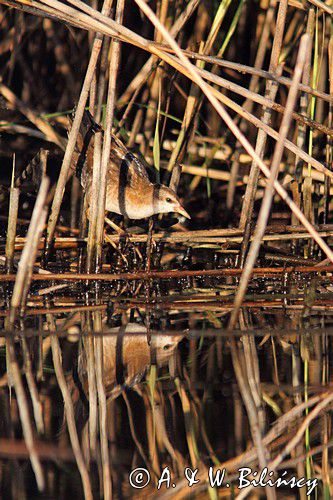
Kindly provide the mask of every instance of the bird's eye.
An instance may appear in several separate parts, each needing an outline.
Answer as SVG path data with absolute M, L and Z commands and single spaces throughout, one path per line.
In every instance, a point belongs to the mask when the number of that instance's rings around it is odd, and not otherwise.
M 168 197 L 166 198 L 166 202 L 171 203 L 172 201 L 172 199 Z
M 165 350 L 169 350 L 171 348 L 171 344 L 167 344 L 165 345 L 164 345 L 163 349 Z

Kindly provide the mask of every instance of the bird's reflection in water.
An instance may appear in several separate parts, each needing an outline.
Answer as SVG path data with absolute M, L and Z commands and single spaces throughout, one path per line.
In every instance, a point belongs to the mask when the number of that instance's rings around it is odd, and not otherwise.
M 140 382 L 151 365 L 155 364 L 159 367 L 166 365 L 172 356 L 180 341 L 183 339 L 184 335 L 165 335 L 163 333 L 153 334 L 149 340 L 146 327 L 136 323 L 129 323 L 125 326 L 112 328 L 108 331 L 108 335 L 103 337 L 103 381 L 107 399 L 114 399 L 119 396 L 124 389 L 133 387 Z M 81 349 L 79 354 L 78 373 L 82 387 L 87 398 L 88 394 L 87 356 L 86 349 Z

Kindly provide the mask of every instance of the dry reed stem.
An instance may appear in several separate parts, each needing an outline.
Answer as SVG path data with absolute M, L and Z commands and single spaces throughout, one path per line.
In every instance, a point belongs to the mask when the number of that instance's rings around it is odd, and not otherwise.
M 315 6 L 322 11 L 327 13 L 332 16 L 333 14 L 333 8 L 328 5 L 324 2 L 320 0 L 307 0 L 307 1 Z
M 182 173 L 200 177 L 229 182 L 232 174 L 229 172 L 208 167 L 207 169 L 200 166 L 182 164 Z M 321 183 L 325 183 L 325 178 L 323 174 L 319 172 L 315 171 L 312 174 L 313 181 L 314 180 Z M 236 182 L 236 186 L 240 186 L 248 184 L 249 180 L 249 175 L 244 175 L 243 177 L 239 177 Z M 267 180 L 263 178 L 258 180 L 258 186 L 265 187 L 267 183 Z M 324 186 L 319 186 L 320 194 L 324 194 Z M 303 167 L 302 174 L 306 175 L 307 171 L 307 167 Z M 287 170 L 283 168 L 280 168 L 281 173 Z M 282 184 L 286 185 L 287 176 Z M 330 188 L 330 194 L 333 194 L 332 188 Z M 288 179 L 293 180 L 290 176 Z
M 256 72 L 251 73 L 251 80 L 249 86 L 249 90 L 255 91 L 258 85 L 260 73 L 262 70 L 266 53 L 269 47 L 269 41 L 272 29 L 272 25 L 274 21 L 275 12 L 277 4 L 276 0 L 270 0 L 268 9 L 267 9 L 263 26 L 254 63 L 254 67 Z M 244 103 L 244 107 L 251 112 L 253 108 L 253 101 L 246 99 Z
M 31 278 L 34 281 L 102 281 L 109 282 L 121 280 L 131 281 L 132 280 L 167 279 L 200 276 L 220 277 L 227 276 L 238 276 L 242 274 L 243 270 L 238 268 L 219 268 L 221 269 L 201 270 L 179 270 L 157 271 L 141 271 L 129 273 L 121 273 L 115 274 L 103 273 L 94 274 L 66 273 L 60 274 L 56 273 L 47 275 L 33 274 Z M 277 267 L 253 268 L 253 276 L 273 276 L 281 274 L 296 273 L 311 273 L 315 272 L 320 273 L 327 272 L 326 279 L 332 279 L 333 265 L 320 266 L 316 265 L 314 266 L 293 266 Z M 0 282 L 8 282 L 15 281 L 17 275 L 13 274 L 4 274 L 0 276 Z
M 274 193 L 274 183 L 277 176 L 284 148 L 284 141 L 288 133 L 290 124 L 292 117 L 292 111 L 295 105 L 298 94 L 298 86 L 301 79 L 310 41 L 310 35 L 306 34 L 302 36 L 294 72 L 293 82 L 288 95 L 286 106 L 286 111 L 283 117 L 279 132 L 279 140 L 276 144 L 271 165 L 270 176 L 265 191 L 259 214 L 253 239 L 246 260 L 234 302 L 234 308 L 229 321 L 228 328 L 232 329 L 235 327 L 243 298 L 244 298 L 253 269 L 258 256 L 263 236 L 266 229 Z
M 47 212 L 45 205 L 45 202 L 49 185 L 49 179 L 44 177 L 41 184 L 32 215 L 31 220 L 27 234 L 26 241 L 18 266 L 18 271 L 16 277 L 14 288 L 11 300 L 10 319 L 12 325 L 15 321 L 19 308 L 24 308 L 30 285 L 33 269 L 37 254 L 40 237 L 45 223 Z
M 64 447 L 50 444 L 39 440 L 35 440 L 35 447 L 41 460 L 48 460 L 56 462 L 60 461 L 67 462 L 71 462 L 75 460 L 72 450 L 68 447 Z M 12 460 L 16 458 L 23 459 L 29 458 L 29 452 L 23 438 L 22 440 L 7 438 L 0 438 L 0 454 L 1 458 Z
M 276 29 L 273 41 L 272 51 L 270 57 L 269 72 L 274 75 L 281 76 L 282 68 L 278 69 L 278 63 L 283 41 L 283 38 L 288 2 L 283 0 L 279 5 L 276 23 Z M 253 159 L 249 177 L 249 182 L 245 193 L 240 220 L 240 227 L 246 228 L 244 227 L 247 226 L 247 233 L 249 233 L 250 225 L 249 219 L 252 220 L 252 216 L 255 192 L 257 188 L 259 173 L 259 166 Z M 256 146 L 256 150 L 261 158 L 263 157 L 267 138 L 265 130 L 258 130 Z M 277 85 L 270 84 L 266 81 L 265 95 L 269 96 L 271 93 L 273 98 L 277 91 Z M 269 123 L 271 115 L 270 111 L 266 109 L 263 115 L 263 119 L 264 123 Z M 244 245 L 247 245 L 246 240 Z
M 236 228 L 227 228 L 225 229 L 217 229 L 189 231 L 169 233 L 157 233 L 153 234 L 153 242 L 158 241 L 170 243 L 179 243 L 191 245 L 203 243 L 214 243 L 218 244 L 229 243 L 241 243 L 243 239 L 243 230 Z M 272 241 L 300 239 L 310 238 L 309 233 L 301 232 L 303 226 L 277 225 L 267 227 L 267 231 L 263 238 L 263 241 Z M 56 248 L 62 249 L 79 247 L 87 242 L 87 238 L 65 237 L 59 237 L 55 239 Z M 331 224 L 326 225 L 319 225 L 315 227 L 319 235 L 324 238 L 333 236 L 333 228 Z M 147 240 L 147 234 L 134 234 L 130 233 L 131 242 L 140 243 L 145 243 Z M 16 237 L 15 242 L 15 250 L 22 250 L 26 241 L 26 237 Z M 119 237 L 124 233 L 120 230 L 118 234 L 108 235 L 108 240 L 115 243 L 119 243 Z M 39 243 L 39 248 L 43 249 L 44 241 L 42 237 Z M 40 268 L 40 272 L 45 275 L 51 273 Z M 109 224 L 107 217 L 105 221 Z M 116 231 L 117 226 L 113 225 Z
M 41 118 L 24 103 L 20 99 L 16 97 L 14 93 L 0 81 L 0 92 L 3 96 L 14 109 L 17 109 L 33 123 L 45 136 L 47 140 L 56 144 L 61 148 L 63 148 L 66 142 L 54 131 L 50 124 Z
M 96 255 L 97 240 L 96 239 L 97 223 L 99 208 L 99 193 L 101 174 L 101 162 L 102 140 L 102 132 L 100 131 L 94 134 L 93 172 L 90 198 L 87 202 L 89 206 L 89 222 L 87 248 L 87 257 L 86 268 L 88 273 L 93 272 Z
M 252 437 L 257 453 L 259 465 L 261 469 L 268 466 L 268 461 L 270 457 L 268 450 L 264 443 L 256 406 L 253 397 L 247 378 L 242 367 L 240 355 L 237 344 L 234 338 L 232 338 L 230 344 L 233 366 L 237 380 L 239 389 L 246 409 L 249 420 L 251 433 Z M 275 488 L 271 490 L 267 490 L 267 498 L 276 498 Z
M 89 337 L 85 343 L 84 341 L 84 346 L 87 359 L 88 388 L 89 400 L 89 437 L 90 449 L 94 459 L 96 455 L 97 431 L 98 416 L 97 395 L 95 364 L 94 341 L 92 337 Z
M 84 28 L 89 30 L 88 26 L 101 33 L 133 44 L 156 55 L 192 80 L 198 83 L 197 76 L 194 79 L 192 71 L 188 73 L 181 62 L 176 58 L 159 49 L 155 42 L 150 42 L 120 25 L 118 25 L 112 20 L 107 18 L 97 11 L 78 0 L 73 0 L 70 2 L 79 7 L 84 11 L 89 13 L 91 17 L 76 11 L 62 4 L 56 0 L 43 0 L 44 3 L 58 7 L 61 13 L 65 12 L 62 18 L 76 26 L 78 18 L 89 24 Z M 211 96 L 215 102 L 216 98 L 245 118 L 256 126 L 265 130 L 272 138 L 277 139 L 277 133 L 269 127 L 263 125 L 261 121 L 212 86 L 206 85 L 206 90 L 211 92 Z M 286 141 L 286 147 L 301 157 L 315 168 L 333 178 L 332 172 L 306 153 L 300 150 L 291 141 Z M 218 78 L 208 72 L 209 78 Z M 32 0 L 34 4 L 44 6 L 38 2 Z M 6 0 L 3 3 L 11 3 Z M 181 49 L 177 49 L 182 53 Z
M 19 189 L 14 187 L 15 167 L 15 159 L 13 166 L 12 181 L 10 191 L 9 208 L 7 229 L 6 246 L 5 252 L 6 254 L 6 269 L 8 273 L 12 273 L 14 269 L 14 263 L 15 241 L 18 215 L 19 197 L 20 192 Z
M 310 408 L 319 402 L 320 403 L 324 401 L 330 393 L 324 393 L 326 394 L 314 396 L 307 401 L 296 406 L 280 417 L 273 425 L 273 426 L 263 439 L 264 444 L 267 446 L 280 436 L 291 423 L 294 422 L 297 417 L 303 413 L 305 409 Z M 239 467 L 243 467 L 254 463 L 257 459 L 257 451 L 255 448 L 251 448 L 236 457 L 223 462 L 216 467 L 215 470 L 225 468 L 229 471 L 236 471 Z M 188 482 L 185 480 L 181 480 L 173 490 L 172 495 L 177 494 L 176 498 L 182 499 L 187 495 L 188 489 Z M 207 480 L 207 474 L 199 472 L 196 478 L 203 481 Z M 161 497 L 164 498 L 170 498 L 170 492 L 168 492 Z M 270 466 L 268 470 L 272 470 Z
M 247 186 L 242 206 L 239 227 L 244 229 L 245 236 L 244 240 L 248 239 L 250 235 L 250 228 L 252 220 L 253 209 L 255 198 L 255 194 L 258 183 L 260 170 L 255 161 L 252 161 L 251 169 L 249 174 Z M 255 149 L 258 155 L 262 158 L 264 157 L 264 153 L 267 134 L 260 128 L 258 132 Z M 266 94 L 273 100 L 275 99 L 278 88 L 275 82 L 268 82 L 266 88 Z M 271 118 L 271 109 L 265 109 L 261 119 L 263 123 L 269 125 Z M 244 241 L 245 245 L 247 246 L 248 241 Z
M 263 162 L 258 156 L 251 145 L 235 124 L 229 115 L 216 98 L 211 91 L 211 89 L 202 79 L 197 73 L 196 68 L 191 64 L 168 32 L 156 17 L 151 9 L 141 0 L 135 0 L 141 9 L 149 18 L 158 29 L 162 32 L 163 36 L 175 51 L 194 80 L 205 94 L 215 109 L 231 130 L 245 149 L 257 162 L 263 173 L 269 178 L 270 174 L 269 170 Z M 333 262 L 333 253 L 324 240 L 322 240 L 312 225 L 291 199 L 285 190 L 277 180 L 274 180 L 274 187 L 282 199 L 289 207 L 293 211 L 295 215 L 309 232 L 329 259 Z
M 118 100 L 117 105 L 121 106 L 127 102 L 130 99 L 131 95 L 135 93 L 136 89 L 141 88 L 144 83 L 147 79 L 155 64 L 157 64 L 155 56 L 150 56 L 149 58 L 141 69 L 128 86 L 122 95 Z M 183 11 L 170 29 L 170 32 L 173 37 L 176 37 L 198 6 L 200 0 L 190 0 Z
M 107 97 L 105 123 L 105 132 L 103 136 L 103 144 L 100 170 L 99 195 L 98 215 L 96 223 L 96 262 L 97 268 L 101 266 L 102 260 L 102 251 L 104 224 L 106 196 L 107 182 L 111 148 L 113 120 L 116 97 L 116 85 L 120 54 L 120 43 L 116 40 L 112 40 L 110 53 L 109 76 L 108 93 Z M 115 20 L 121 26 L 124 10 L 124 0 L 118 0 L 116 9 Z
M 107 425 L 107 416 L 106 397 L 103 379 L 104 370 L 103 361 L 103 336 L 99 338 L 95 338 L 94 343 L 95 364 L 96 376 L 96 383 L 98 398 L 100 440 L 102 463 L 104 499 L 109 500 L 112 498 L 112 487 L 108 444 Z M 101 333 L 102 331 L 102 317 L 100 312 L 96 312 L 94 315 L 94 332 Z
M 62 394 L 64 402 L 66 421 L 72 448 L 80 474 L 84 492 L 85 500 L 93 500 L 93 498 L 89 476 L 86 465 L 84 461 L 80 445 L 75 422 L 75 418 L 73 404 L 63 371 L 61 352 L 58 339 L 54 333 L 51 337 L 51 346 L 53 363 L 58 384 Z M 51 325 L 54 321 L 53 318 L 49 316 L 49 321 L 51 318 Z
M 264 96 L 253 91 L 251 91 L 244 87 L 219 76 L 213 74 L 206 70 L 199 68 L 198 72 L 204 79 L 236 94 L 246 97 L 255 103 L 262 105 L 280 113 L 283 114 L 285 110 L 284 106 L 275 102 L 268 97 Z M 311 119 L 305 114 L 300 113 L 293 111 L 292 118 L 297 122 L 303 125 L 306 125 L 329 136 L 333 136 L 333 130 L 323 124 Z M 276 80 L 271 81 L 277 83 L 278 77 L 281 76 L 281 71 L 277 76 Z M 245 107 L 243 103 L 241 107 Z M 221 102 L 224 102 L 221 97 Z
M 25 443 L 29 453 L 29 456 L 39 490 L 43 491 L 45 487 L 45 480 L 39 457 L 35 445 L 32 426 L 29 413 L 28 404 L 25 392 L 19 367 L 17 362 L 13 343 L 12 339 L 6 338 L 6 352 L 10 366 L 10 376 L 15 389 L 21 424 Z
M 133 440 L 142 459 L 146 466 L 146 467 L 150 467 L 151 465 L 145 453 L 144 448 L 139 439 L 136 432 L 134 422 L 133 413 L 126 391 L 122 391 L 122 396 L 125 402 L 127 409 L 127 413 L 129 422 L 130 430 Z M 154 473 L 156 477 L 158 477 L 158 473 L 155 471 Z
M 97 106 L 95 107 L 95 111 L 91 109 L 91 114 L 94 116 L 97 123 L 100 123 L 102 114 L 103 105 L 105 97 L 105 91 L 107 80 L 108 60 L 110 48 L 111 39 L 107 37 L 104 37 L 101 57 L 100 64 L 100 74 L 98 82 L 97 93 Z
M 190 74 L 206 94 L 209 99 L 212 103 L 223 119 L 225 119 L 229 127 L 236 135 L 243 146 L 252 157 L 256 158 L 255 152 L 244 136 L 233 122 L 230 117 L 220 105 L 214 96 L 209 92 L 214 90 L 202 81 L 199 75 L 197 75 L 196 71 L 182 53 L 176 43 L 173 48 L 188 69 Z M 333 254 L 327 245 L 318 235 L 312 226 L 288 195 L 281 185 L 276 180 L 275 188 L 281 197 L 287 204 L 310 233 L 328 257 L 333 261 Z M 143 48 L 147 49 L 156 54 L 162 56 L 152 43 L 147 44 L 146 41 L 137 35 L 132 35 L 132 42 L 140 47 L 143 43 Z M 114 30 L 117 30 L 117 34 L 122 33 L 125 40 L 130 31 L 121 26 L 115 26 L 114 22 L 108 19 L 104 23 L 111 25 Z M 75 4 L 79 4 L 82 9 L 87 11 L 94 17 L 98 18 L 103 17 L 97 12 L 87 6 L 82 5 L 81 1 L 75 0 Z M 259 166 L 266 176 L 269 177 L 269 170 L 258 157 L 258 162 Z M 313 164 L 314 159 L 308 158 L 306 161 Z M 53 4 L 58 2 L 50 1 L 48 2 Z M 332 175 L 329 170 L 327 175 Z M 161 58 L 167 60 L 166 56 Z
M 234 371 L 236 376 L 239 389 L 248 415 L 253 442 L 257 451 L 258 461 L 261 468 L 267 467 L 267 462 L 270 457 L 268 450 L 263 441 L 264 423 L 262 419 L 259 415 L 258 411 L 262 403 L 261 398 L 257 399 L 257 383 L 253 382 L 256 389 L 253 394 L 253 383 L 251 387 L 252 378 L 249 374 L 249 369 L 242 359 L 241 353 L 236 341 L 233 337 L 230 341 L 230 346 Z M 276 498 L 275 488 L 267 491 L 267 497 L 272 499 Z M 246 341 L 244 347 L 246 354 Z M 250 362 L 248 358 L 246 362 Z
M 297 405 L 280 417 L 278 419 L 273 425 L 271 429 L 263 439 L 265 445 L 269 445 L 286 431 L 287 427 L 291 425 L 306 409 L 310 408 L 326 397 L 327 393 L 326 394 L 314 396 L 307 401 Z M 242 453 L 238 456 L 230 459 L 220 464 L 221 467 L 225 467 L 229 470 L 237 470 L 238 467 L 248 464 L 256 460 L 257 454 L 255 448 Z
M 69 135 L 63 160 L 53 200 L 50 217 L 49 216 L 47 235 L 47 253 L 46 257 L 48 257 L 48 252 L 50 252 L 54 236 L 55 230 L 66 185 L 68 179 L 73 155 L 85 107 L 88 97 L 90 87 L 101 48 L 102 44 L 102 35 L 97 33 L 92 47 L 91 54 L 81 91 L 75 115 Z M 108 16 L 110 11 L 112 0 L 105 0 L 102 9 L 102 14 Z
M 178 187 L 182 171 L 182 167 L 180 164 L 176 163 L 172 170 L 172 171 L 169 183 L 169 187 L 176 192 L 177 192 Z
M 212 56 L 200 54 L 186 49 L 182 52 L 190 58 L 203 61 L 223 67 L 235 70 L 241 73 L 251 74 L 253 76 L 260 77 L 290 87 L 292 82 L 292 79 L 285 76 L 279 76 L 268 71 L 261 69 L 255 65 L 254 67 L 231 61 Z M 314 89 L 303 82 L 299 85 L 299 90 L 303 92 L 314 96 L 327 102 L 331 103 L 333 99 L 331 95 L 317 89 Z M 252 79 L 248 88 L 254 93 L 256 85 L 252 85 Z M 164 51 L 169 51 L 170 49 L 163 47 Z M 250 111 L 248 107 L 245 108 Z M 244 107 L 246 102 L 245 100 Z
M 250 123 L 254 125 L 276 140 L 278 140 L 278 133 L 273 129 L 265 124 L 258 118 L 250 113 L 240 105 L 236 103 L 231 99 L 210 85 L 206 84 L 206 88 L 208 92 L 211 92 L 211 96 L 213 97 L 236 112 Z M 292 152 L 299 155 L 303 160 L 311 165 L 319 171 L 324 173 L 331 178 L 333 178 L 333 173 L 321 163 L 304 151 L 299 149 L 294 143 L 286 139 L 285 142 L 285 147 Z M 182 66 L 178 64 L 176 59 L 173 57 L 167 62 L 189 78 L 193 80 L 190 74 L 185 71 Z M 247 148 L 243 145 L 244 149 L 252 156 L 253 156 Z M 198 77 L 202 74 L 203 70 L 198 70 Z
M 262 435 L 265 431 L 266 425 L 266 415 L 263 406 L 263 402 L 260 379 L 259 362 L 256 347 L 253 336 L 245 335 L 242 338 L 245 364 L 248 383 L 256 407 L 258 423 Z M 242 311 L 240 315 L 240 328 L 245 331 L 249 328 L 244 319 L 246 312 L 247 311 Z
M 303 74 L 302 83 L 308 86 L 310 82 L 311 68 L 311 64 L 312 50 L 314 29 L 315 13 L 314 9 L 312 7 L 309 11 L 307 26 L 307 32 L 310 36 L 310 40 L 309 49 L 307 54 L 307 58 L 304 66 L 304 70 Z M 305 146 L 306 140 L 306 125 L 300 123 L 298 127 L 297 140 L 297 145 L 301 150 Z M 308 94 L 302 92 L 300 100 L 300 110 L 303 115 L 307 114 L 308 106 Z M 303 162 L 296 156 L 295 160 L 296 176 L 299 170 L 301 170 L 303 166 Z
M 268 465 L 268 470 L 276 470 L 276 469 L 287 455 L 296 447 L 303 437 L 310 424 L 333 400 L 333 392 L 331 391 L 322 401 L 318 403 L 316 407 L 309 413 L 298 428 L 298 429 L 294 436 L 285 446 L 278 454 Z M 237 498 L 241 499 L 245 498 L 252 489 L 252 485 L 250 487 L 243 491 Z
M 36 384 L 33 374 L 32 365 L 26 340 L 23 336 L 21 340 L 22 342 L 24 362 L 24 370 L 28 386 L 33 407 L 33 412 L 37 430 L 39 434 L 44 434 L 43 410 Z

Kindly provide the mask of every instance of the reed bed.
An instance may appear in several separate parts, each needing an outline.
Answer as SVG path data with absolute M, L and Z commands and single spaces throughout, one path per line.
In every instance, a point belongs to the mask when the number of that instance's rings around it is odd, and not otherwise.
M 320 0 L 206 1 L 91 0 L 0 0 L 0 131 L 1 135 L 0 212 L 0 405 L 4 417 L 0 425 L 0 491 L 3 498 L 68 498 L 74 494 L 84 498 L 239 498 L 306 498 L 312 483 L 317 498 L 332 498 L 332 330 L 333 292 L 332 151 L 333 69 L 332 6 Z M 192 218 L 156 215 L 147 220 L 132 220 L 105 212 L 112 134 L 119 138 L 145 167 L 151 180 L 172 187 Z M 94 153 L 83 155 L 82 135 L 87 109 L 95 123 L 91 139 Z M 130 483 L 130 471 L 144 468 L 150 479 L 142 490 Z M 91 161 L 91 196 L 80 186 L 80 167 Z M 239 468 L 251 467 L 251 484 L 239 489 Z M 272 472 L 273 487 L 253 482 L 264 468 Z M 303 479 L 296 488 L 278 483 L 278 477 Z M 185 470 L 197 470 L 191 489 Z M 212 479 L 225 470 L 226 477 L 220 484 Z

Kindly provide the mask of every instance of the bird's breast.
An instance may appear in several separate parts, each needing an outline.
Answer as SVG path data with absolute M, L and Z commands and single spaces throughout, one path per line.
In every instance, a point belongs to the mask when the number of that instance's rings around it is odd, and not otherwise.
M 110 176 L 107 185 L 106 210 L 112 212 L 128 217 L 130 219 L 140 219 L 148 217 L 154 214 L 153 201 L 153 191 L 151 183 L 136 181 L 135 186 L 121 184 L 119 177 L 114 176 Z

